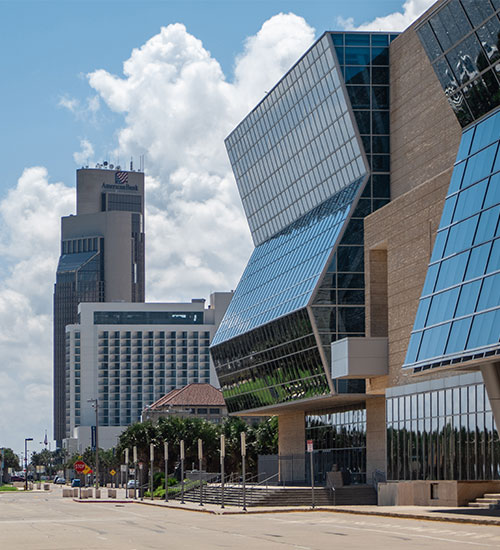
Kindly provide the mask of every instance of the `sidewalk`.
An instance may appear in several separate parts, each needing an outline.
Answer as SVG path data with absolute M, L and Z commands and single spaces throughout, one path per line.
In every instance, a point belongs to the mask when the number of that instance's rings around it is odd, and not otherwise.
M 202 513 L 221 515 L 259 514 L 270 513 L 320 512 L 339 513 L 391 517 L 423 520 L 500 526 L 500 510 L 485 510 L 464 507 L 454 508 L 411 506 L 368 506 L 362 505 L 340 506 L 323 506 L 314 508 L 301 506 L 295 507 L 248 507 L 246 512 L 241 507 L 229 506 L 222 508 L 218 505 L 208 504 L 201 506 L 197 503 L 189 502 L 182 504 L 177 500 L 162 501 L 145 498 L 142 501 L 138 499 L 125 498 L 125 490 L 117 489 L 117 499 L 100 498 L 84 499 L 73 498 L 74 502 L 85 503 L 95 503 L 136 504 Z

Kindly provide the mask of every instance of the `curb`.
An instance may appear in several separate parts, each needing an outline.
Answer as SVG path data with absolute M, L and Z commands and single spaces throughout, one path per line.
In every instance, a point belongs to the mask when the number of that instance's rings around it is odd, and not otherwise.
M 125 504 L 136 504 L 196 513 L 201 513 L 213 515 L 246 515 L 269 514 L 304 513 L 324 512 L 336 514 L 346 514 L 383 517 L 413 520 L 454 523 L 469 524 L 492 526 L 500 526 L 500 518 L 484 519 L 476 517 L 469 517 L 431 516 L 423 514 L 379 511 L 371 510 L 357 510 L 341 508 L 329 508 L 323 507 L 309 508 L 281 508 L 261 510 L 257 509 L 250 509 L 246 511 L 240 510 L 216 510 L 191 508 L 174 505 L 156 503 L 149 501 L 102 499 L 81 499 L 73 498 L 73 502 L 82 503 Z

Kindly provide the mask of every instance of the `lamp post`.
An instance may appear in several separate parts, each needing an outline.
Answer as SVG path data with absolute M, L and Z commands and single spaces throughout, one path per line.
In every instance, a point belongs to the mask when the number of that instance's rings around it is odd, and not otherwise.
M 25 438 L 25 451 L 24 455 L 25 465 L 25 491 L 29 490 L 28 489 L 28 441 L 33 441 L 33 438 Z
M 98 430 L 99 426 L 98 425 L 99 418 L 98 417 L 98 410 L 99 406 L 97 397 L 96 399 L 88 399 L 87 402 L 91 403 L 95 407 L 96 421 L 95 444 L 96 448 L 95 449 L 95 466 L 96 488 L 96 492 L 99 488 L 99 449 Z

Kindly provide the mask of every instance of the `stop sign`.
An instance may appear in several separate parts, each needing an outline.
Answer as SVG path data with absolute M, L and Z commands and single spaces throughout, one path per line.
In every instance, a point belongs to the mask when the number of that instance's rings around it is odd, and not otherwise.
M 84 469 L 85 471 L 86 466 L 85 462 L 81 461 L 76 461 L 74 464 L 74 468 L 77 473 L 83 473 Z

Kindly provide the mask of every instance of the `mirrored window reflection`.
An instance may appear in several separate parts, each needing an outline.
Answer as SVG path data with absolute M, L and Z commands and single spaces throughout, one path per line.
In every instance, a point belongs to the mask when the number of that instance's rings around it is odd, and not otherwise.
M 212 357 L 229 412 L 236 412 L 330 393 L 328 383 L 307 311 L 303 309 L 211 348 Z
M 500 479 L 500 443 L 492 412 L 483 383 L 388 398 L 386 402 L 388 480 L 485 480 Z
M 306 414 L 305 420 L 306 426 L 306 440 L 312 440 L 315 454 L 321 456 L 321 462 L 317 464 L 321 473 L 320 479 L 315 476 L 316 480 L 322 482 L 326 481 L 326 472 L 337 471 L 342 472 L 343 481 L 346 485 L 366 483 L 366 409 L 358 409 L 320 414 Z
M 482 353 L 490 352 L 499 346 L 499 336 L 497 326 L 490 327 L 487 323 L 500 321 L 500 293 L 493 289 L 492 284 L 497 278 L 491 276 L 500 269 L 500 236 L 499 232 L 500 198 L 499 187 L 500 167 L 497 163 L 500 138 L 500 111 L 498 110 L 464 133 L 455 168 L 452 176 L 421 299 L 421 310 L 426 312 L 425 322 L 419 312 L 410 341 L 404 366 L 412 366 L 416 363 L 438 365 L 454 355 L 463 355 L 473 349 L 475 354 L 483 347 Z M 431 295 L 429 314 L 425 309 Z M 472 317 L 462 321 L 464 315 Z
M 498 71 L 494 67 L 500 57 L 500 20 L 494 10 L 498 10 L 497 0 L 452 0 L 430 17 L 417 31 L 420 39 L 454 111 L 462 126 L 468 125 L 474 119 L 478 119 L 500 104 Z

